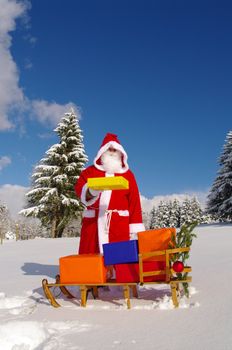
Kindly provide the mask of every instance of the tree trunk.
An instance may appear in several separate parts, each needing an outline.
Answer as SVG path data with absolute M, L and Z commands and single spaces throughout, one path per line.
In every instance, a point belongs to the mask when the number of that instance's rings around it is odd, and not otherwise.
M 52 220 L 51 229 L 51 238 L 56 238 L 57 236 L 57 231 L 56 227 L 57 229 L 56 225 L 57 219 L 55 216 Z
M 57 230 L 57 237 L 56 235 L 57 238 L 61 238 L 63 233 L 64 229 L 61 229 Z

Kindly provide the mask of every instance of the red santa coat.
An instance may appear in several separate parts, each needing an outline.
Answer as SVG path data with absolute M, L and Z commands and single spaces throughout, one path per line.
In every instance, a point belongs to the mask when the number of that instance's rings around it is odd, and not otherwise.
M 129 240 L 131 235 L 144 230 L 144 226 L 142 222 L 142 213 L 139 193 L 135 178 L 133 174 L 129 169 L 127 162 L 127 156 L 125 151 L 117 139 L 116 135 L 111 134 L 107 134 L 97 155 L 94 161 L 94 165 L 90 166 L 82 172 L 75 186 L 76 193 L 86 207 L 83 214 L 82 226 L 80 239 L 79 254 L 96 253 L 103 253 L 102 245 L 105 243 Z M 86 201 L 87 181 L 88 178 L 99 177 L 105 176 L 123 176 L 129 181 L 129 189 L 121 190 L 108 190 L 100 192 L 98 196 Z M 100 161 L 101 155 L 111 146 L 120 151 L 123 156 L 123 166 L 121 172 L 116 174 L 109 174 L 104 171 Z

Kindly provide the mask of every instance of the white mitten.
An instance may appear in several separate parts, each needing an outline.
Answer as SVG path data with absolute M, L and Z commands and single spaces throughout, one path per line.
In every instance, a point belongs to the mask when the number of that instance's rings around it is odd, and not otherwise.
M 137 233 L 130 233 L 130 240 L 137 240 L 137 238 L 138 240 Z
M 94 197 L 98 196 L 101 192 L 102 191 L 96 190 L 90 188 L 88 189 L 90 193 L 93 197 Z

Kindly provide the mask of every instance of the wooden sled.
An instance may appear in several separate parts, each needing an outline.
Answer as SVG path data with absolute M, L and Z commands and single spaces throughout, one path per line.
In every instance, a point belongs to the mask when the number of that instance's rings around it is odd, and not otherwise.
M 77 286 L 80 288 L 81 296 L 81 301 L 80 306 L 85 307 L 87 303 L 87 297 L 89 292 L 91 291 L 95 299 L 99 296 L 98 290 L 99 284 L 68 284 L 54 283 L 50 283 L 45 279 L 43 279 L 42 284 L 45 295 L 50 302 L 52 306 L 57 307 L 61 306 L 56 300 L 54 295 L 51 290 L 51 288 L 58 287 L 64 295 L 68 298 L 75 298 L 69 291 L 66 287 L 70 287 Z M 101 283 L 100 287 L 109 286 L 107 287 L 118 286 L 123 286 L 123 294 L 126 302 L 128 310 L 131 308 L 130 299 L 130 290 L 132 290 L 133 296 L 138 298 L 137 287 L 137 283 L 118 283 L 112 280 L 106 283 Z
M 143 253 L 139 254 L 139 282 L 130 282 L 118 283 L 114 280 L 110 280 L 106 283 L 92 284 L 80 284 L 76 283 L 68 284 L 64 284 L 60 283 L 59 274 L 56 278 L 56 283 L 48 283 L 47 279 L 42 279 L 42 285 L 45 295 L 53 307 L 60 307 L 61 305 L 57 302 L 52 289 L 57 288 L 63 293 L 63 295 L 70 299 L 76 297 L 66 288 L 76 286 L 80 287 L 81 299 L 80 306 L 85 307 L 87 303 L 88 294 L 91 290 L 94 298 L 99 298 L 98 289 L 99 286 L 103 287 L 106 286 L 110 287 L 117 286 L 122 286 L 124 298 L 128 309 L 131 309 L 130 297 L 130 293 L 132 290 L 133 297 L 138 297 L 137 285 L 165 284 L 170 285 L 172 301 L 175 307 L 179 307 L 179 300 L 181 295 L 180 290 L 180 284 L 186 283 L 190 283 L 193 279 L 187 274 L 192 271 L 191 267 L 185 266 L 181 273 L 176 273 L 172 267 L 172 258 L 177 254 L 189 252 L 190 248 L 177 248 Z M 143 271 L 143 262 L 147 260 L 159 256 L 165 257 L 166 266 L 165 270 L 152 271 L 146 272 Z M 144 281 L 145 277 L 152 276 L 158 276 L 161 275 L 165 275 L 165 280 L 160 281 L 148 282 Z

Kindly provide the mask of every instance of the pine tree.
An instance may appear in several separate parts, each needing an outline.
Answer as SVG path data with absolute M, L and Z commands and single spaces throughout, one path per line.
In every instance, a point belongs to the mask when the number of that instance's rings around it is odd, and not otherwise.
M 159 201 L 161 202 L 159 203 L 157 208 L 156 213 L 154 224 L 154 228 L 159 228 L 164 227 L 163 222 L 163 205 L 164 205 L 163 201 Z
M 170 216 L 168 203 L 166 202 L 163 203 L 163 209 L 162 207 L 163 211 L 162 223 L 162 227 L 170 227 L 170 220 L 169 216 Z
M 177 235 L 172 237 L 173 244 L 176 248 L 180 248 L 191 247 L 193 239 L 198 236 L 193 232 L 193 231 L 196 226 L 197 226 L 197 222 L 193 222 L 191 223 L 187 223 L 181 226 L 180 231 L 175 234 Z M 173 262 L 178 260 L 183 262 L 184 265 L 188 259 L 190 255 L 189 252 L 178 252 L 180 253 L 172 254 L 171 258 Z M 189 296 L 189 287 L 188 283 L 184 282 L 182 283 L 183 287 L 184 293 L 188 298 Z M 188 272 L 183 273 L 185 274 L 179 273 L 177 273 L 177 278 L 181 280 L 185 280 L 188 276 Z
M 169 223 L 169 213 L 167 204 L 163 201 L 160 201 L 160 202 L 157 208 L 154 223 L 154 227 L 157 228 L 168 227 Z
M 150 217 L 149 212 L 142 211 L 142 215 L 143 223 L 144 225 L 146 230 L 148 230 L 150 225 Z
M 193 222 L 192 221 L 192 214 L 191 203 L 190 199 L 186 197 L 183 202 L 180 209 L 180 225 L 182 226 L 184 224 Z
M 203 213 L 199 202 L 196 197 L 193 197 L 190 201 L 190 205 L 192 213 L 191 217 L 191 221 L 189 222 L 194 222 L 201 223 Z
M 227 135 L 225 145 L 224 143 L 223 151 L 220 157 L 219 162 L 220 168 L 218 172 L 218 175 L 215 180 L 212 186 L 209 196 L 208 195 L 207 210 L 208 212 L 224 219 L 232 220 L 232 131 L 229 131 Z
M 153 229 L 157 227 L 156 224 L 156 220 L 157 212 L 155 206 L 154 206 L 151 211 L 150 214 L 150 218 L 149 222 L 150 220 L 149 225 L 149 229 Z
M 206 212 L 203 212 L 201 218 L 201 224 L 210 224 L 218 222 L 218 219 L 213 216 L 213 215 Z
M 46 152 L 46 156 L 40 160 L 39 164 L 35 168 L 32 177 L 32 188 L 27 194 L 28 203 L 27 208 L 19 212 L 27 217 L 31 216 L 40 219 L 42 225 L 51 231 L 51 237 L 61 237 L 65 228 L 72 219 L 78 218 L 83 207 L 76 195 L 74 190 L 74 186 L 87 160 L 84 148 L 82 132 L 79 126 L 77 117 L 73 109 L 68 113 L 66 113 L 54 131 L 58 134 L 60 140 L 59 144 L 55 144 Z
M 6 205 L 0 203 L 0 243 L 2 243 L 5 236 L 5 235 L 9 229 L 10 225 L 10 218 L 9 211 Z
M 173 200 L 175 201 L 170 201 L 169 204 L 169 226 L 172 227 L 179 227 L 180 225 L 180 205 L 178 200 L 176 199 Z

